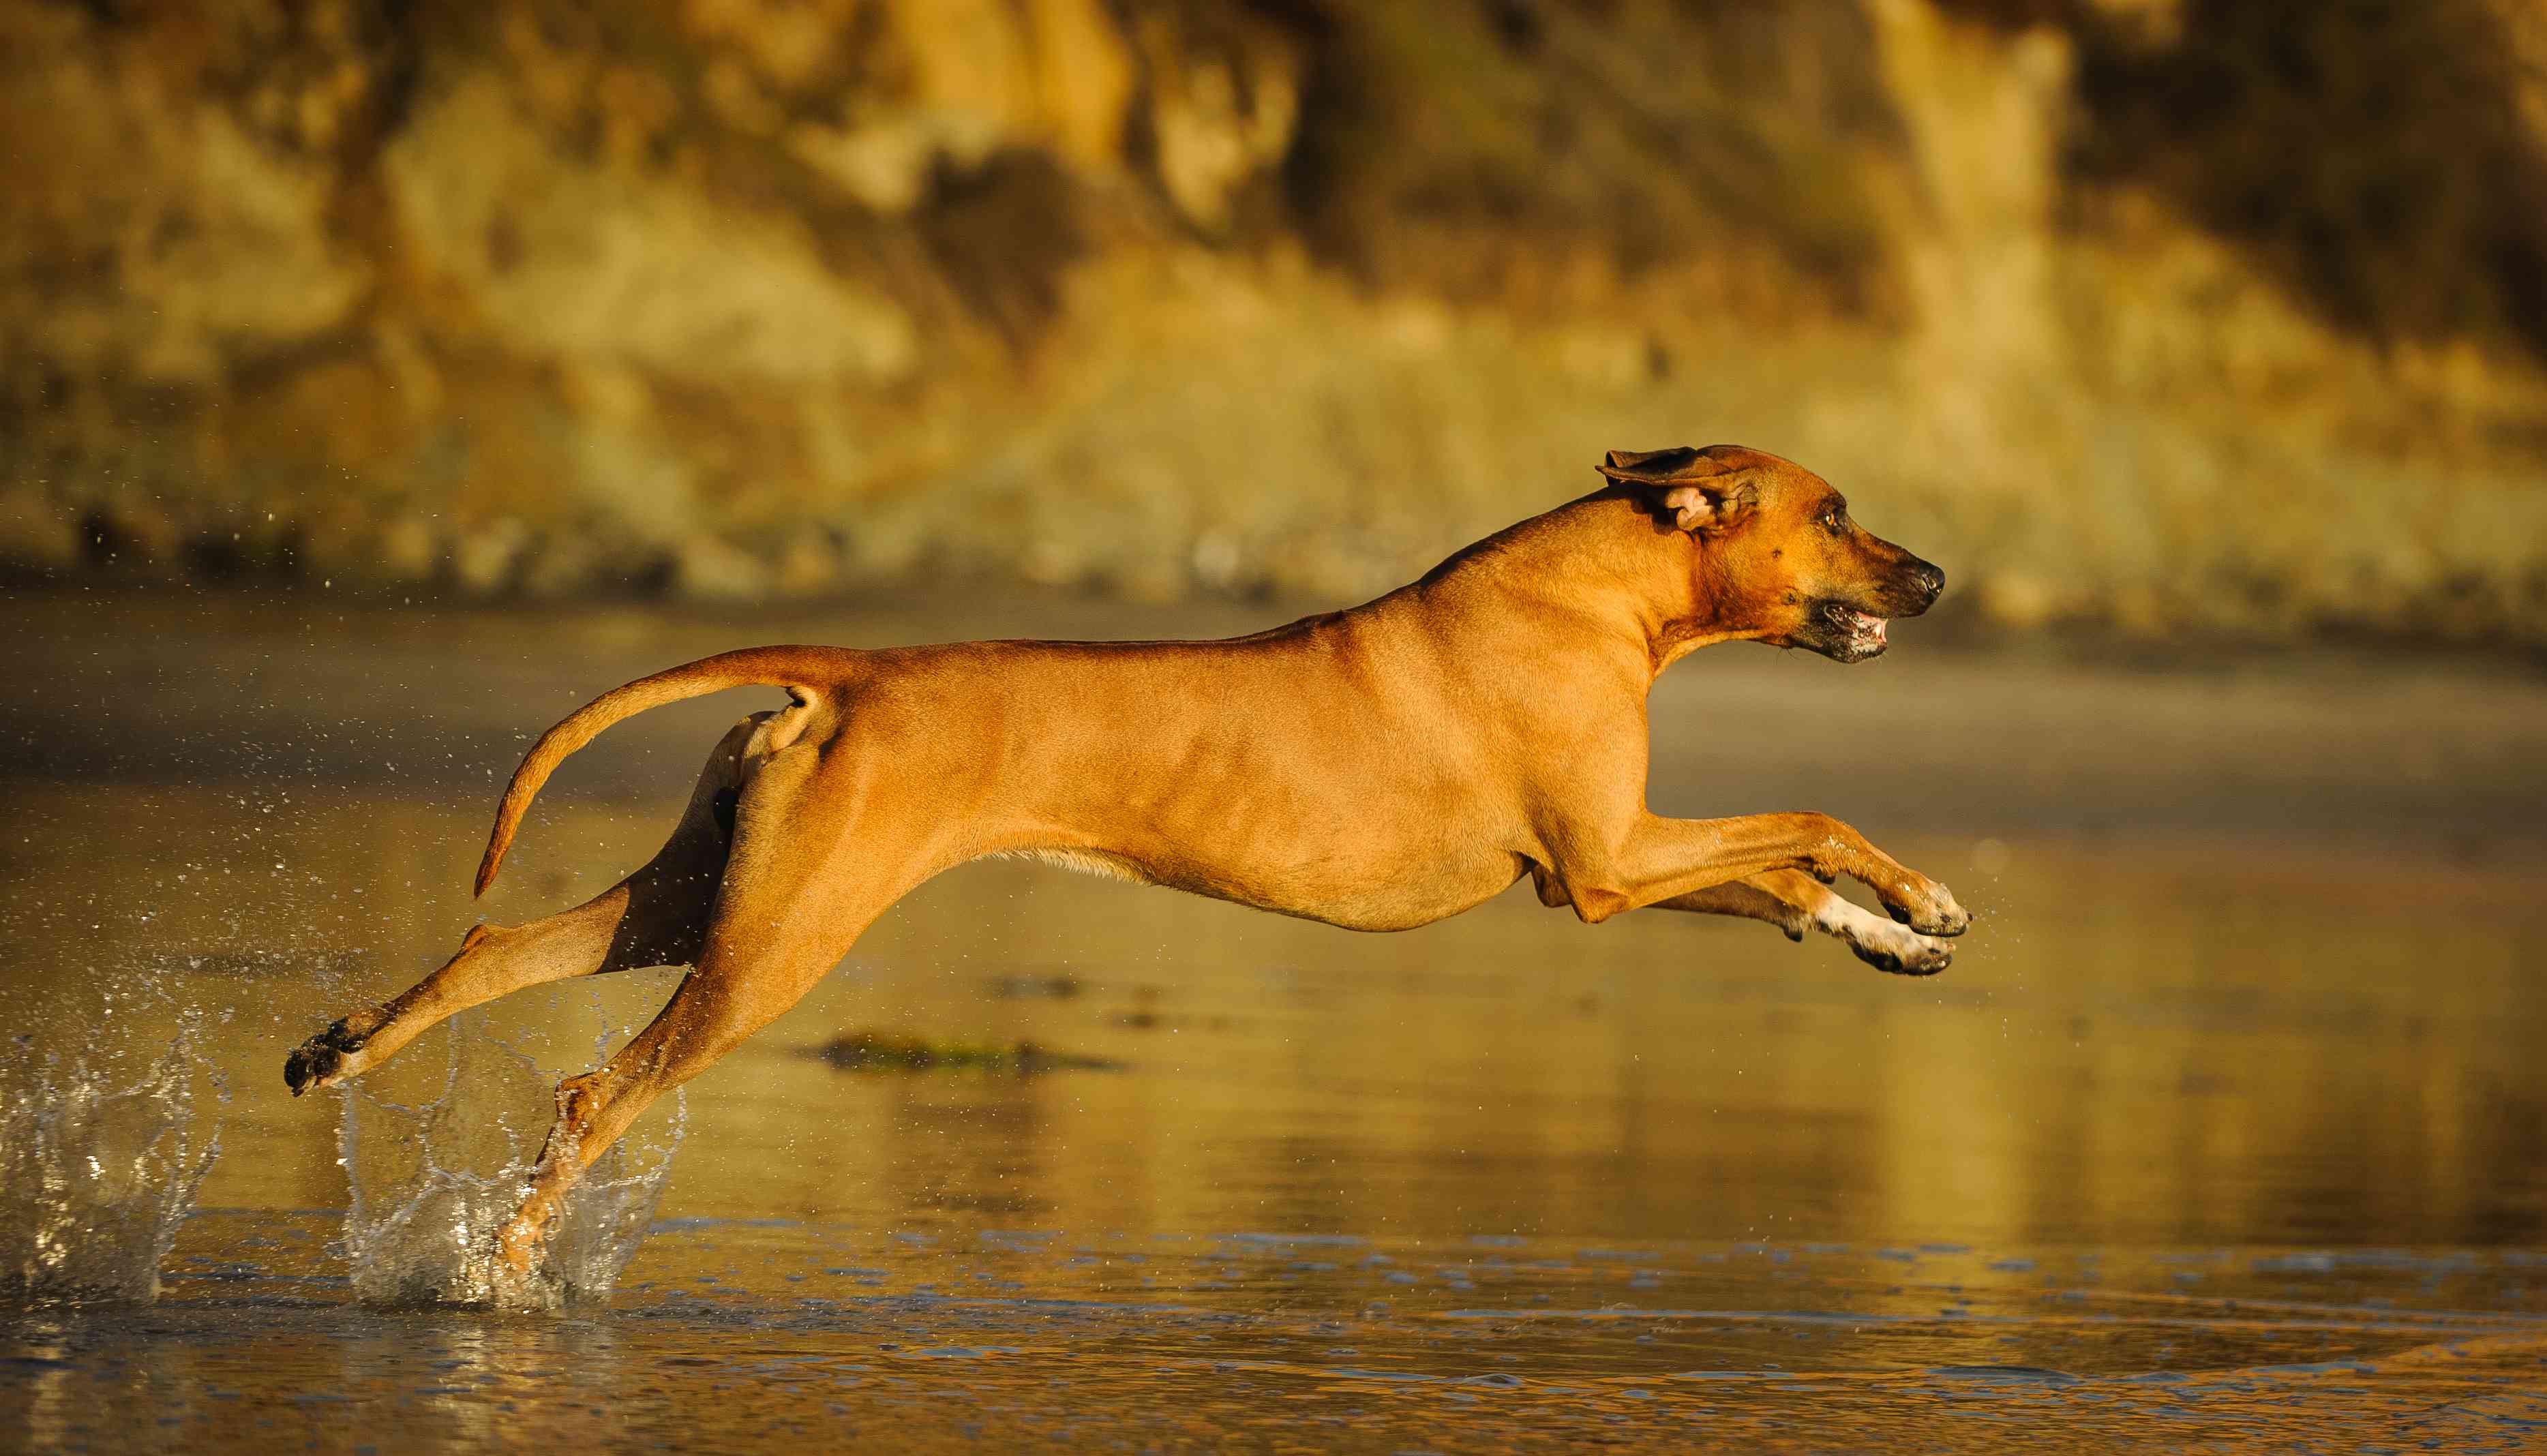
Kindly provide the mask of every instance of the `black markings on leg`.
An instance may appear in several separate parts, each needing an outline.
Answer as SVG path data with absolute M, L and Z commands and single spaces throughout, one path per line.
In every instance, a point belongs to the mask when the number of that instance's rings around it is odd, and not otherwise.
M 288 1058 L 284 1074 L 287 1084 L 296 1098 L 337 1072 L 345 1056 L 359 1052 L 368 1040 L 368 1032 L 353 1031 L 348 1019 L 341 1019 L 322 1032 L 312 1037 Z

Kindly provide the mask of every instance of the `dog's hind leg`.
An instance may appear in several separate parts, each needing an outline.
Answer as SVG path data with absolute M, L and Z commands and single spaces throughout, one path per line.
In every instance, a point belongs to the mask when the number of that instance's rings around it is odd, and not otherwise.
M 1815 929 L 1841 940 L 1861 959 L 1882 970 L 1897 974 L 1928 975 L 1944 970 L 1952 961 L 1952 944 L 1867 911 L 1802 872 L 1777 869 L 1657 901 L 1652 907 L 1752 918 L 1775 924 L 1793 940 L 1800 940 L 1807 929 Z
M 777 754 L 755 779 L 742 806 L 743 823 L 696 968 L 654 1020 L 596 1071 L 565 1079 L 557 1088 L 557 1113 L 520 1209 L 499 1235 L 499 1253 L 510 1267 L 527 1273 L 575 1181 L 659 1095 L 696 1075 L 796 1003 L 847 951 L 859 933 L 908 890 L 950 861 L 931 851 L 941 825 L 916 807 L 888 810 L 860 793 L 815 795 L 809 785 L 819 765 L 810 747 Z M 818 822 L 803 810 L 815 801 L 852 806 L 835 821 Z
M 738 798 L 759 753 L 756 737 L 771 714 L 756 714 L 731 729 L 711 756 L 679 822 L 661 849 L 643 867 L 584 904 L 513 928 L 482 924 L 470 930 L 454 958 L 393 1001 L 347 1015 L 306 1043 L 287 1060 L 285 1078 L 295 1094 L 348 1079 L 384 1061 L 430 1027 L 451 1015 L 524 987 L 563 979 L 652 966 L 688 964 L 696 959 L 726 862 Z

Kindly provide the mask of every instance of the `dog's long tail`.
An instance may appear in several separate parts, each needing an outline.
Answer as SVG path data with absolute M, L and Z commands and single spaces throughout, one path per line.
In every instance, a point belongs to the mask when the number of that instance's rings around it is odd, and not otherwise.
M 798 645 L 777 645 L 720 653 L 642 678 L 604 694 L 550 728 L 530 750 L 512 778 L 502 800 L 475 882 L 475 893 L 482 896 L 490 885 L 531 802 L 557 765 L 612 725 L 649 709 L 734 687 L 757 685 L 787 687 L 803 704 L 816 701 L 842 677 L 842 649 Z

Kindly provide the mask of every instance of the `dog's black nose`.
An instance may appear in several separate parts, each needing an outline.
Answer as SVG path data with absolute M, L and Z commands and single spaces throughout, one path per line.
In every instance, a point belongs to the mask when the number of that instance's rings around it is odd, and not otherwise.
M 1941 594 L 1945 583 L 1945 577 L 1942 568 L 1920 559 L 1914 566 L 1913 577 L 1920 589 L 1931 603 Z

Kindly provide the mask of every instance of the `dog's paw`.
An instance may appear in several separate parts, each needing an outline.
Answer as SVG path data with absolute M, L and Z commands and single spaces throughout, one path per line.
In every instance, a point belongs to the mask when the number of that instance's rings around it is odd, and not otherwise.
M 540 1262 L 553 1217 L 544 1210 L 527 1205 L 498 1231 L 495 1241 L 495 1256 L 499 1265 L 517 1277 L 530 1276 Z
M 1951 937 L 1962 935 L 1970 926 L 1970 916 L 1945 886 L 1914 875 L 1900 888 L 1883 894 L 1881 898 L 1891 918 L 1924 936 Z
M 1946 942 L 1901 926 L 1875 921 L 1859 932 L 1844 937 L 1856 957 L 1888 974 L 1927 976 L 1946 970 L 1953 960 L 1953 947 Z
M 374 1017 L 365 1013 L 344 1018 L 307 1040 L 287 1059 L 284 1077 L 294 1096 L 341 1081 L 362 1070 L 359 1057 L 368 1041 Z

